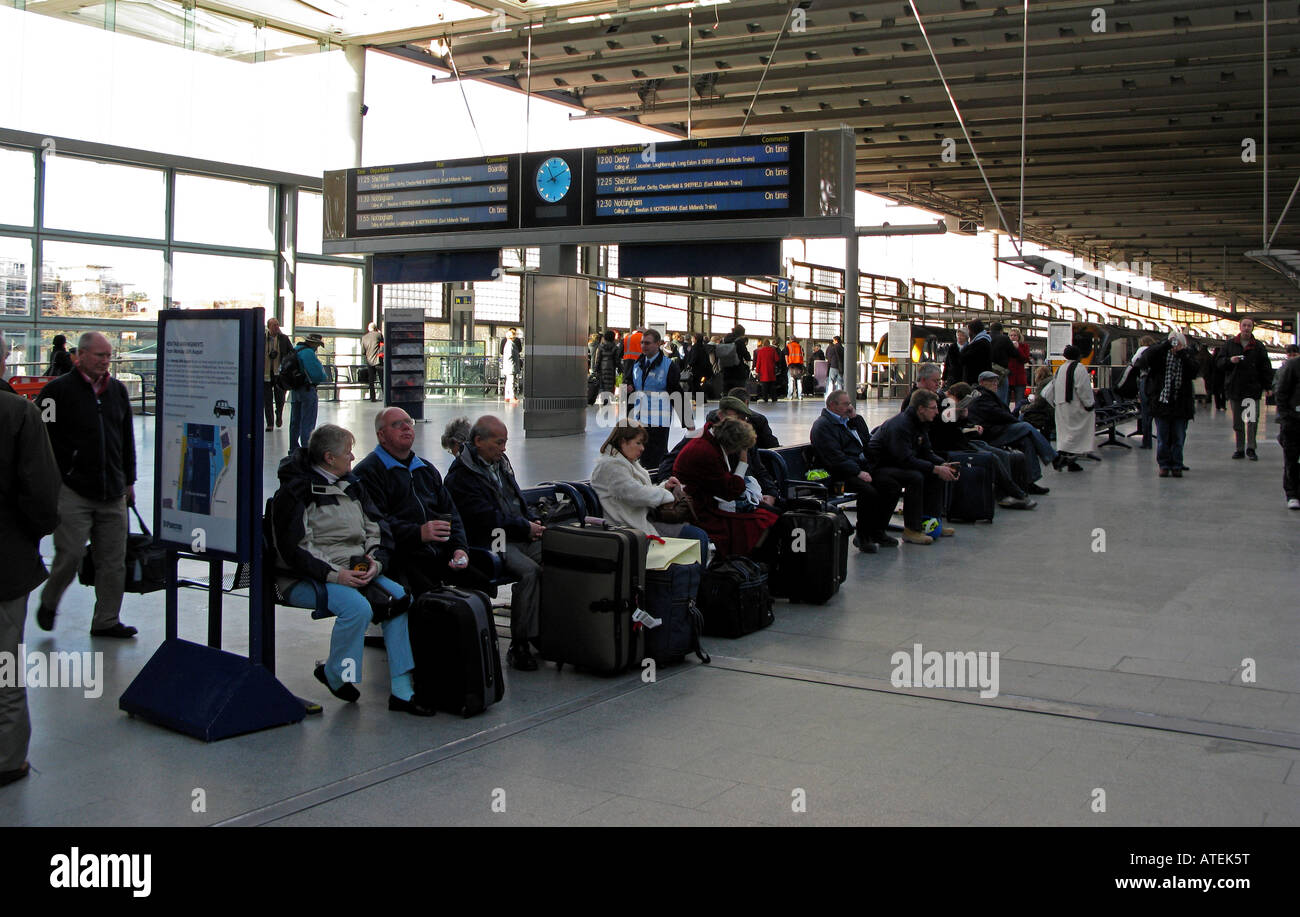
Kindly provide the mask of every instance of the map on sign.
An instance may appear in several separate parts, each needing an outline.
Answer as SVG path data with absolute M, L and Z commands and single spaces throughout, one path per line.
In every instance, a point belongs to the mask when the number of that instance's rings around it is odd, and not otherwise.
M 802 216 L 803 199 L 803 136 L 798 133 L 752 137 L 594 148 L 586 151 L 584 178 L 586 185 L 584 223 L 788 216 Z
M 433 232 L 447 230 L 510 228 L 517 223 L 517 178 L 514 157 L 497 156 L 470 160 L 439 161 L 406 165 L 365 168 L 348 173 L 353 186 L 348 190 L 353 201 L 351 234 L 363 236 L 408 231 Z
M 211 515 L 214 498 L 219 492 L 231 466 L 231 436 L 229 427 L 210 424 L 187 423 L 180 445 L 179 491 L 177 497 L 177 506 L 184 512 Z

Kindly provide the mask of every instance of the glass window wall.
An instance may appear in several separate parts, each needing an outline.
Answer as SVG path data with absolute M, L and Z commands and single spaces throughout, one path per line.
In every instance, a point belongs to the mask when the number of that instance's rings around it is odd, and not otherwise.
M 116 319 L 155 321 L 163 302 L 164 255 L 161 250 L 54 241 L 45 241 L 41 257 L 40 312 L 42 317 L 62 317 L 93 320 Z
M 275 280 L 274 261 L 270 259 L 247 258 L 175 252 L 173 256 L 172 288 L 171 295 L 173 307 L 206 309 L 223 308 L 264 308 L 270 312 L 274 301 Z
M 276 211 L 274 189 L 269 185 L 178 173 L 176 177 L 174 241 L 264 250 L 271 251 L 275 245 Z
M 29 312 L 29 295 L 32 273 L 31 265 L 32 243 L 27 238 L 0 237 L 0 315 L 9 316 L 27 316 Z
M 297 293 L 294 317 L 294 328 L 310 327 L 361 330 L 362 298 L 362 271 L 360 267 L 306 263 L 299 262 L 297 269 Z
M 163 170 L 124 165 L 56 154 L 45 157 L 44 166 L 45 174 L 43 216 L 44 228 L 128 237 L 163 239 L 165 231 L 166 174 Z
M 35 169 L 35 155 L 32 151 L 0 148 L 0 224 L 9 224 L 30 227 L 34 220 L 33 212 Z

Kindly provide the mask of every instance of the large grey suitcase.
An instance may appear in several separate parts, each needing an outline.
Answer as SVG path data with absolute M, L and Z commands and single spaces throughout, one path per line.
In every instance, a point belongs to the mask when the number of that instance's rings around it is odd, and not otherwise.
M 542 565 L 539 637 L 542 658 L 562 665 L 566 663 L 606 675 L 614 675 L 640 663 L 642 630 L 633 624 L 632 614 L 636 610 L 644 575 L 647 544 L 644 534 L 630 528 L 571 525 L 548 526 L 542 537 Z

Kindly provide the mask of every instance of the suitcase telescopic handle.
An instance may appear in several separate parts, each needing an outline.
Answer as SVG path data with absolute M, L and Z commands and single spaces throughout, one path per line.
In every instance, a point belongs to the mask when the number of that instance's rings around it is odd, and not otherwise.
M 481 632 L 481 652 L 487 686 L 493 686 L 495 675 L 495 667 L 492 663 L 491 654 L 491 642 L 490 635 L 486 629 Z

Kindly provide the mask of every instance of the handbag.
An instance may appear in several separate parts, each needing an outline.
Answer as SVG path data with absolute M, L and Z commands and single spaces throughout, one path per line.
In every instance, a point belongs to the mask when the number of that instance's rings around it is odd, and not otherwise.
M 408 611 L 412 603 L 411 594 L 405 594 L 399 598 L 393 596 L 375 582 L 370 582 L 359 590 L 370 605 L 372 612 L 372 623 L 377 624 L 390 620 Z M 363 572 L 369 567 L 369 559 L 362 554 L 349 559 L 349 568 L 354 571 Z
M 166 548 L 161 544 L 155 542 L 136 507 L 132 504 L 130 508 L 143 534 L 133 534 L 129 532 L 129 517 L 125 559 L 125 578 L 124 591 L 144 594 L 164 589 L 166 585 Z M 93 586 L 95 582 L 95 570 L 93 552 L 88 550 L 84 555 L 79 574 L 79 580 L 82 585 Z
M 694 506 L 689 496 L 683 492 L 671 503 L 662 504 L 649 510 L 648 517 L 652 521 L 671 524 L 686 523 L 695 524 L 698 520 Z

